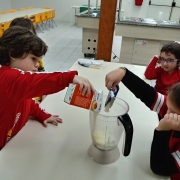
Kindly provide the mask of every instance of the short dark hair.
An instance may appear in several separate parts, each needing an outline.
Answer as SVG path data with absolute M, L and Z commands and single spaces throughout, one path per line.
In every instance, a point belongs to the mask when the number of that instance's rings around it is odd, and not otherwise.
M 41 40 L 41 39 L 26 28 L 18 26 L 13 26 L 15 27 L 11 27 L 6 30 L 0 39 L 0 64 L 9 66 L 11 57 L 15 58 L 19 58 L 26 56 L 30 53 L 38 57 L 44 56 L 47 51 L 48 48 L 44 41 Z
M 180 82 L 179 82 L 173 86 L 169 91 L 168 95 L 173 104 L 180 110 Z
M 18 17 L 20 18 L 16 18 L 11 22 L 10 27 L 17 26 L 25 27 L 26 28 L 33 31 L 34 34 L 36 34 L 36 31 L 32 22 L 30 19 L 22 17 Z
M 164 44 L 160 51 L 161 53 L 165 52 L 166 54 L 170 53 L 174 55 L 175 57 L 176 58 L 180 60 L 180 44 L 172 42 L 173 43 L 168 43 Z

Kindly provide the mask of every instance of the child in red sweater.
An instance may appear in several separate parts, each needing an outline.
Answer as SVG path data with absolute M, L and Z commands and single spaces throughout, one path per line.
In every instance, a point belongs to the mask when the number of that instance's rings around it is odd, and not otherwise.
M 155 88 L 156 91 L 161 93 L 162 94 L 167 95 L 168 90 L 175 84 L 180 81 L 180 71 L 179 67 L 180 57 L 180 44 L 174 43 L 166 43 L 162 48 L 160 52 L 160 57 L 154 56 L 149 65 L 148 65 L 144 75 L 145 75 L 146 78 L 152 80 L 152 79 L 156 79 L 156 83 Z M 158 63 L 161 66 L 157 67 Z
M 47 128 L 47 123 L 51 123 L 55 125 L 62 122 L 62 120 L 59 116 L 50 114 L 41 109 L 38 103 L 36 103 L 32 98 L 37 95 L 50 94 L 60 91 L 69 86 L 69 83 L 76 83 L 80 85 L 80 90 L 82 91 L 82 95 L 86 95 L 87 96 L 94 91 L 93 87 L 88 80 L 77 75 L 77 71 L 61 72 L 52 72 L 48 73 L 42 72 L 38 72 L 39 61 L 46 52 L 47 50 L 47 45 L 38 37 L 27 29 L 19 26 L 14 26 L 5 31 L 3 35 L 0 39 L 0 149 L 2 149 L 7 142 L 14 136 L 18 133 L 28 120 L 28 117 L 31 116 L 36 119 L 40 122 Z
M 10 27 L 16 26 L 20 26 L 28 29 L 33 33 L 37 35 L 36 31 L 32 22 L 30 19 L 22 17 L 17 17 L 19 18 L 16 18 L 11 22 Z M 41 72 L 45 71 L 44 64 L 42 59 L 40 59 L 39 64 L 38 71 Z M 44 95 L 42 96 L 35 97 L 33 98 L 37 101 L 36 102 L 40 103 L 41 102 L 45 99 L 46 95 Z

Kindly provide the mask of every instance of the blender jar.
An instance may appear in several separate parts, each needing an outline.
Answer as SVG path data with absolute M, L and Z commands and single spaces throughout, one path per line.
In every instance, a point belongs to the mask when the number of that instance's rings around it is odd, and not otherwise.
M 90 126 L 92 141 L 93 145 L 97 148 L 104 151 L 111 150 L 117 147 L 118 144 L 122 134 L 124 130 L 123 126 L 118 119 L 118 117 L 123 115 L 127 113 L 129 111 L 129 107 L 127 103 L 123 100 L 117 97 L 116 98 L 111 108 L 110 108 L 108 112 L 106 112 L 104 107 L 101 108 L 101 110 L 99 113 L 93 112 L 95 111 L 90 110 Z M 103 101 L 102 105 L 104 106 L 107 96 L 103 96 Z

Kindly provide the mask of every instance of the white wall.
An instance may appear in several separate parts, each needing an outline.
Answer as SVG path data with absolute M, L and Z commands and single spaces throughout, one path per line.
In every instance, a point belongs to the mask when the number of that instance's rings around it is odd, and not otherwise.
M 0 0 L 0 9 L 10 9 L 9 5 L 11 8 L 15 8 L 19 10 L 22 7 L 26 7 L 30 6 L 42 8 L 40 7 L 45 6 L 49 6 L 54 9 L 56 10 L 56 20 L 64 21 L 68 21 L 69 23 L 72 19 L 72 16 L 74 16 L 74 10 L 72 10 L 71 6 L 76 5 L 86 5 L 88 4 L 88 0 Z M 122 7 L 120 8 L 124 9 L 123 17 L 124 16 L 139 17 L 146 18 L 144 17 L 151 18 L 158 18 L 158 12 L 161 11 L 164 13 L 164 20 L 167 20 L 169 16 L 170 10 L 170 8 L 162 7 L 149 6 L 149 0 L 143 0 L 143 2 L 142 6 L 135 6 L 134 0 L 122 0 Z M 174 20 L 179 21 L 180 13 L 180 9 L 176 9 L 172 14 L 172 20 Z M 90 0 L 92 6 L 96 6 L 96 0 Z M 172 2 L 172 0 L 162 0 L 160 1 L 167 2 Z M 102 0 L 98 0 L 98 5 L 100 5 L 101 1 Z M 118 2 L 117 7 L 119 6 Z M 155 0 L 155 2 L 159 2 L 157 1 Z M 178 1 L 180 0 L 175 0 Z
M 74 12 L 71 8 L 71 6 L 76 5 L 86 5 L 88 4 L 88 0 L 53 0 L 10 0 L 12 8 L 20 9 L 22 7 L 26 7 L 31 6 L 36 7 L 49 6 L 54 9 L 56 10 L 56 20 L 66 21 L 70 21 L 72 14 L 72 12 Z M 92 6 L 95 6 L 96 4 L 96 0 L 90 0 Z M 100 5 L 100 0 L 98 0 L 99 2 Z
M 11 0 L 0 0 L 0 12 L 3 10 L 9 11 L 10 8 L 11 10 Z
M 12 8 L 16 8 L 19 9 L 22 7 L 26 7 L 31 6 L 36 7 L 49 6 L 54 9 L 56 10 L 56 18 L 57 20 L 66 21 L 70 21 L 71 19 L 72 13 L 74 13 L 74 10 L 71 9 L 71 6 L 76 5 L 86 5 L 88 4 L 88 0 L 50 0 L 11 0 L 11 4 Z M 141 17 L 146 17 L 148 5 L 149 0 L 143 0 L 143 5 L 140 7 L 134 5 L 134 0 L 122 0 L 122 9 L 124 9 L 124 15 L 128 16 Z M 90 4 L 93 6 L 96 6 L 96 0 L 90 0 Z M 101 1 L 102 0 L 98 0 L 98 5 L 100 5 Z M 118 3 L 117 6 L 118 7 L 119 6 Z
M 158 6 L 154 6 L 150 5 L 148 9 L 147 16 L 147 17 L 157 19 L 158 17 L 159 12 L 163 12 L 163 20 L 169 20 L 171 9 L 171 7 Z M 174 7 L 173 9 L 172 7 L 172 12 L 170 20 L 174 20 L 178 22 L 179 22 L 180 14 L 180 8 Z M 151 3 L 154 4 L 161 4 L 171 6 L 173 0 L 153 0 L 153 1 L 151 0 Z M 175 0 L 176 3 L 177 4 L 175 5 L 180 7 L 179 4 L 180 6 L 180 0 Z
M 134 17 L 138 17 L 145 18 L 148 10 L 149 4 L 149 0 L 143 0 L 143 2 L 142 6 L 135 6 L 135 1 L 133 0 L 122 0 L 122 4 L 121 9 L 125 10 L 124 11 L 123 15 L 125 16 Z

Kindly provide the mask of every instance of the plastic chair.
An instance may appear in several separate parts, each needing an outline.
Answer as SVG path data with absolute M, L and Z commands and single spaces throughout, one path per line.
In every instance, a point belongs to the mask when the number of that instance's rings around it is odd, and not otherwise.
M 43 6 L 43 9 L 52 9 L 48 6 Z
M 54 20 L 55 14 L 55 10 L 53 10 L 51 11 L 51 15 L 50 19 L 56 26 L 57 28 L 57 26 Z
M 28 9 L 33 9 L 33 7 L 31 6 L 29 6 Z
M 10 25 L 11 21 L 8 21 L 4 23 L 4 31 L 8 29 Z
M 51 16 L 51 11 L 47 11 L 46 14 L 47 21 L 48 20 L 50 20 Z
M 4 14 L 8 13 L 4 10 L 0 12 L 2 13 L 0 14 Z
M 43 12 L 41 15 L 41 22 L 44 23 L 42 24 L 46 26 L 44 27 L 48 29 L 47 25 L 46 27 L 47 21 L 46 23 L 47 19 L 47 15 L 46 12 Z
M 47 11 L 46 14 L 46 22 L 49 23 L 49 28 L 51 25 L 51 19 L 50 21 L 51 15 L 51 11 Z
M 20 10 L 26 10 L 26 8 L 20 8 Z
M 12 13 L 13 12 L 17 12 L 17 10 L 15 9 L 11 9 L 8 11 Z
M 3 34 L 3 30 L 1 22 L 0 25 L 0 38 Z
M 40 14 L 36 14 L 34 18 L 33 23 L 34 25 L 38 25 L 42 32 L 44 32 L 41 26 L 40 25 L 41 21 L 42 23 L 41 18 L 41 14 L 39 13 Z

